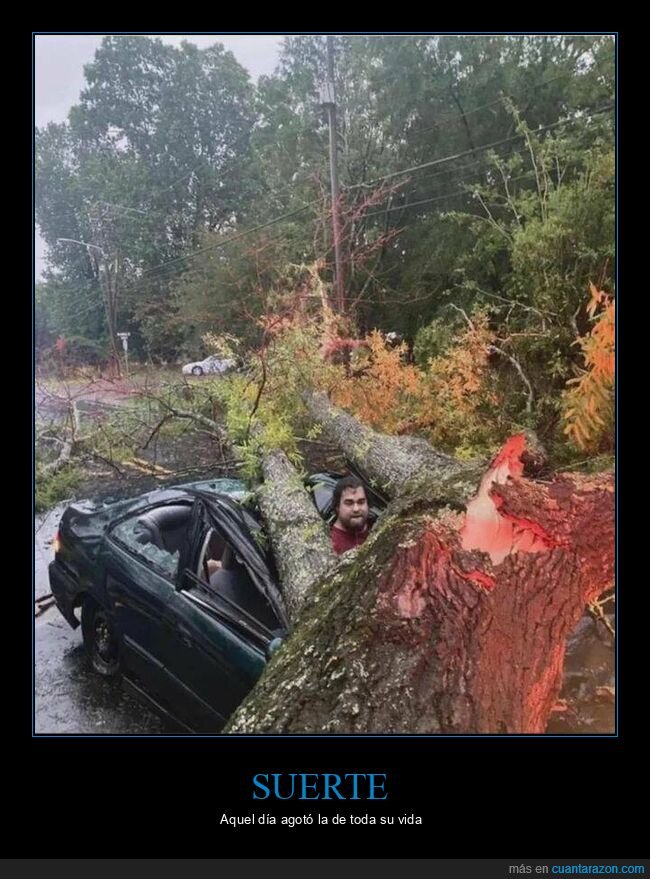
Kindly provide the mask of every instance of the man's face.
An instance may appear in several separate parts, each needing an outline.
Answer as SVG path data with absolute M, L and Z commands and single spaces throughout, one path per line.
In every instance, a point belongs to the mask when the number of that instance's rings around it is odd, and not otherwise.
M 356 530 L 363 529 L 367 522 L 368 516 L 368 505 L 364 488 L 361 487 L 357 488 L 345 488 L 342 493 L 337 513 L 338 515 L 338 523 L 343 527 L 350 530 Z

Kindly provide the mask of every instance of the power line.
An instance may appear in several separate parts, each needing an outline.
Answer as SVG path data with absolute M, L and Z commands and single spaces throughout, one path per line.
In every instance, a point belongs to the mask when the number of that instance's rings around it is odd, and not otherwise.
M 319 203 L 320 200 L 314 200 L 293 211 L 235 235 L 223 242 L 193 251 L 185 255 L 166 262 L 145 271 L 140 277 L 144 276 L 170 265 L 199 255 L 209 250 L 217 249 L 225 245 L 297 214 Z M 384 176 L 368 183 L 347 187 L 348 191 L 356 188 L 367 187 L 374 183 L 426 167 L 437 165 L 469 155 L 484 151 L 503 144 L 512 142 L 524 136 L 521 132 L 520 134 L 461 153 L 435 160 Z M 543 131 L 552 129 L 564 124 L 573 124 L 580 119 L 561 120 L 546 126 L 536 129 L 532 133 L 537 134 Z M 611 110 L 614 105 L 609 105 L 592 112 L 591 115 L 596 115 Z M 369 216 L 387 213 L 383 210 L 364 215 Z M 399 206 L 390 210 L 402 209 L 408 206 Z M 425 204 L 430 200 L 424 200 Z
M 95 302 L 89 302 L 75 308 L 75 314 L 78 316 L 84 316 L 92 312 L 96 312 L 101 303 Z M 121 291 L 131 289 L 133 285 L 137 285 L 139 278 L 133 278 L 125 281 L 121 284 Z M 269 242 L 278 241 L 284 237 L 284 232 L 280 233 L 268 239 Z M 161 264 L 165 267 L 176 260 Z M 160 266 L 155 267 L 156 270 L 162 267 Z M 229 242 L 221 242 L 222 245 Z M 246 230 L 250 232 L 254 230 Z M 121 306 L 124 307 L 124 302 Z
M 297 209 L 282 215 L 264 223 L 236 234 L 225 240 L 209 246 L 192 251 L 189 253 L 165 262 L 144 271 L 137 280 L 169 265 L 189 259 L 211 250 L 216 250 L 232 242 L 261 230 L 284 220 L 292 217 L 317 204 L 320 200 L 316 200 L 305 204 Z
M 461 194 L 471 195 L 471 192 L 466 188 L 461 188 L 452 192 L 415 202 L 405 204 L 366 214 L 365 217 L 382 215 L 400 210 L 406 210 L 418 206 L 435 202 Z M 536 173 L 532 170 L 521 175 L 508 179 L 507 183 L 512 183 L 532 176 Z M 467 182 L 464 187 L 470 187 L 473 185 Z M 475 181 L 476 184 L 484 181 Z
M 487 160 L 484 156 L 473 162 L 464 165 L 459 168 L 451 168 L 445 169 L 431 173 L 418 175 L 418 177 L 411 182 L 415 183 L 419 183 L 424 180 L 430 180 L 437 177 L 453 174 L 462 174 L 467 170 L 482 165 L 488 170 L 491 166 L 488 164 L 484 164 Z M 505 156 L 499 156 L 500 159 L 505 160 L 522 153 L 526 152 L 526 146 L 519 149 L 513 150 Z M 398 192 L 395 194 L 398 196 L 404 193 Z
M 458 175 L 454 182 L 462 182 L 467 179 L 465 172 L 472 168 L 483 165 L 483 173 L 502 171 L 501 165 L 496 167 L 489 164 L 483 164 L 484 160 L 480 159 L 476 162 L 470 163 L 459 169 L 452 169 Z M 440 174 L 447 174 L 451 171 L 439 172 L 433 175 L 422 175 L 411 182 L 420 184 L 422 180 L 428 180 L 432 177 L 436 177 Z M 414 195 L 419 191 L 419 187 L 408 192 L 402 191 L 395 193 L 395 198 L 405 197 L 410 195 Z M 515 151 L 503 159 L 512 157 L 526 152 L 526 149 Z M 472 183 L 489 183 L 490 182 L 477 177 Z M 397 210 L 401 208 L 411 206 L 408 204 L 397 205 L 390 210 Z M 525 175 L 520 175 L 519 177 L 513 178 L 508 178 L 507 183 L 520 178 Z M 385 210 L 373 212 L 373 215 L 382 214 L 386 212 Z M 535 173 L 531 171 L 525 173 L 530 174 Z M 468 182 L 464 185 L 473 185 Z M 369 216 L 372 214 L 367 214 L 364 216 Z
M 316 201 L 305 205 L 295 211 L 276 218 L 266 223 L 240 233 L 222 242 L 167 262 L 146 271 L 140 277 L 204 252 L 208 250 L 215 249 L 267 227 L 299 213 L 319 202 Z M 471 187 L 473 183 L 466 183 L 463 188 L 437 196 L 365 214 L 364 219 L 368 217 L 383 215 L 397 211 L 403 211 L 411 208 L 433 203 L 457 196 L 471 194 L 467 187 Z M 511 183 L 530 178 L 535 174 L 532 170 L 507 181 Z M 78 314 L 86 314 L 97 308 L 97 303 L 90 303 L 78 310 Z M 138 282 L 141 278 L 136 278 L 122 284 L 122 290 L 128 289 L 130 285 Z M 273 241 L 280 239 L 283 235 L 276 235 Z M 484 181 L 474 180 L 474 185 Z M 318 218 L 313 218 L 313 223 Z
M 242 232 L 226 240 L 167 262 L 146 271 L 139 277 L 121 285 L 122 290 L 128 289 L 132 285 L 136 283 L 145 275 L 162 269 L 168 266 L 210 250 L 219 248 L 235 240 L 239 239 L 297 214 L 318 203 L 318 200 L 304 205 L 295 211 L 286 214 L 253 228 Z M 441 201 L 455 196 L 471 194 L 467 187 L 471 187 L 472 183 L 466 183 L 463 188 L 444 194 L 410 203 L 397 206 L 383 210 L 371 212 L 364 215 L 364 219 L 368 217 L 383 215 Z M 536 173 L 532 170 L 507 181 L 511 183 L 532 177 Z M 97 304 L 89 303 L 86 307 L 77 312 L 84 315 L 97 308 Z M 273 241 L 280 239 L 283 235 L 276 235 Z M 315 222 L 318 218 L 313 218 L 311 222 Z M 484 182 L 476 180 L 474 183 Z
M 470 110 L 461 112 L 444 114 L 436 117 L 438 122 L 453 118 L 462 118 L 471 115 L 500 103 L 507 98 L 511 100 L 521 100 L 525 98 L 526 92 L 522 95 L 516 96 L 509 94 L 503 94 L 498 98 L 486 104 Z M 544 86 L 569 76 L 574 75 L 569 71 L 565 71 L 556 76 L 530 87 L 529 91 L 535 91 Z M 414 128 L 409 131 L 417 134 L 421 134 L 436 130 L 438 125 L 422 129 Z M 438 93 L 440 95 L 449 94 L 445 91 Z
M 513 95 L 504 95 L 484 105 L 467 111 L 444 114 L 438 117 L 438 122 L 454 118 L 459 119 L 479 112 L 501 102 L 505 98 L 513 99 Z M 275 142 L 282 141 L 310 133 L 319 134 L 312 125 L 302 127 L 294 131 L 289 130 L 279 135 L 277 130 L 274 135 Z M 193 168 L 159 191 L 157 195 L 165 192 L 189 177 L 203 165 L 212 171 L 208 158 L 203 158 Z M 253 129 L 245 132 L 229 146 L 230 150 L 236 148 L 240 143 L 263 129 Z M 571 74 L 568 71 L 536 85 L 531 88 L 531 92 Z M 422 129 L 410 129 L 420 135 L 436 130 L 438 125 Z M 143 213 L 145 212 L 134 208 L 123 207 L 124 210 Z M 217 179 L 225 177 L 225 172 L 217 175 Z M 105 202 L 96 202 L 102 204 L 110 204 Z M 444 90 L 440 95 L 447 94 Z M 112 207 L 122 207 L 114 205 Z
M 444 157 L 414 166 L 379 177 L 367 182 L 353 185 L 346 187 L 348 191 L 360 188 L 367 188 L 377 183 L 424 168 L 430 167 L 478 153 L 524 137 L 524 133 L 519 133 L 510 137 Z M 536 134 L 553 129 L 561 125 L 571 124 L 580 121 L 580 117 L 575 118 L 563 119 L 545 126 L 541 126 L 536 129 L 531 129 L 531 134 Z M 591 112 L 592 116 L 608 111 L 614 108 L 613 104 Z
M 376 183 L 425 168 L 434 166 L 466 156 L 485 151 L 491 148 L 503 145 L 523 137 L 523 134 L 519 133 L 503 140 L 484 145 L 449 156 L 434 160 L 383 176 L 367 182 L 343 187 L 348 191 L 360 188 L 366 188 Z M 120 205 L 116 205 L 103 201 L 98 201 L 97 204 L 102 204 L 120 210 L 146 215 L 148 220 L 152 215 L 163 217 L 168 215 L 160 211 L 155 212 L 149 210 L 145 211 L 135 208 Z M 202 159 L 194 168 L 160 191 L 164 192 L 191 175 L 203 164 L 207 164 L 208 159 Z M 536 129 L 534 133 L 552 129 L 562 124 L 572 123 L 578 120 L 574 119 L 560 120 L 555 123 Z M 267 193 L 272 197 L 295 185 L 296 181 L 290 182 L 275 192 Z M 187 255 L 171 260 L 169 264 L 188 258 L 193 255 L 201 253 L 210 248 L 205 248 Z M 235 146 L 246 137 L 250 137 L 252 132 L 246 131 L 234 142 L 231 148 Z M 500 98 L 469 112 L 476 112 L 499 102 Z M 614 105 L 610 105 L 593 112 L 593 115 L 611 110 Z M 295 132 L 286 132 L 291 136 L 298 135 L 312 129 L 303 128 Z M 537 88 L 561 78 L 566 74 L 562 74 L 557 77 L 551 79 L 533 88 Z M 155 267 L 145 271 L 143 275 L 153 271 L 159 267 Z M 315 201 L 297 210 L 303 210 L 315 203 Z M 421 129 L 421 133 L 434 129 Z M 268 223 L 280 222 L 279 218 Z M 254 228 L 251 233 L 264 226 Z M 162 266 L 168 264 L 163 262 Z M 235 240 L 234 237 L 228 240 Z M 212 245 L 212 247 L 221 245 Z
M 235 236 L 216 245 L 212 245 L 165 262 L 144 271 L 140 277 L 146 275 L 166 266 L 183 260 L 192 256 L 197 255 L 210 249 L 224 245 L 235 239 Z M 103 201 L 97 201 L 96 204 L 101 204 L 118 210 L 133 211 L 139 214 L 145 214 L 145 220 L 154 217 L 168 217 L 169 215 L 159 211 L 144 211 Z M 304 182 L 304 179 L 300 181 L 292 181 L 276 190 L 267 193 L 269 197 L 274 197 L 292 187 L 298 182 Z M 432 177 L 443 176 L 454 172 L 454 169 L 448 169 L 429 175 L 421 175 L 418 180 L 428 179 Z M 461 172 L 481 164 L 484 160 L 480 159 L 457 170 Z M 236 237 L 242 237 L 247 234 L 252 233 L 264 227 L 265 224 L 241 233 Z M 300 211 L 319 203 L 320 199 L 309 203 L 298 209 Z M 288 214 L 270 221 L 269 225 L 279 222 L 292 214 Z M 366 214 L 370 216 L 374 214 Z
M 162 263 L 144 271 L 137 279 L 133 279 L 131 285 L 138 282 L 142 278 L 167 267 L 184 261 L 211 250 L 216 250 L 226 245 L 298 214 L 319 203 L 320 198 L 307 203 L 294 210 L 274 218 L 262 224 L 236 234 L 216 244 L 195 250 L 189 253 Z M 511 137 L 456 154 L 448 156 L 388 174 L 369 182 L 346 187 L 348 191 L 359 188 L 366 188 L 378 182 L 428 167 L 434 166 L 466 156 L 475 154 L 519 139 L 525 135 L 520 133 Z M 417 202 L 367 214 L 366 217 L 400 210 L 448 197 L 448 195 L 437 197 L 431 200 L 427 199 Z M 531 133 L 535 134 L 557 127 L 564 124 L 573 124 L 579 120 L 578 118 L 560 120 L 547 126 L 540 127 Z M 614 105 L 609 105 L 591 112 L 591 116 L 612 110 Z M 128 281 L 123 287 L 128 288 L 130 285 Z

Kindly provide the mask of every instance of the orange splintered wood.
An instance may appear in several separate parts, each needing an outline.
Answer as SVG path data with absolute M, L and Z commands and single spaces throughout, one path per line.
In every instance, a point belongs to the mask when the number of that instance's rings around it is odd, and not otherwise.
M 531 518 L 521 517 L 501 511 L 503 500 L 492 492 L 495 485 L 505 485 L 511 478 L 521 476 L 523 472 L 522 456 L 526 446 L 525 435 L 519 434 L 509 439 L 495 458 L 483 477 L 476 497 L 468 504 L 465 521 L 461 529 L 461 544 L 464 550 L 479 550 L 489 554 L 493 564 L 499 564 L 507 556 L 517 552 L 532 553 L 545 551 L 563 545 L 548 534 L 543 527 Z

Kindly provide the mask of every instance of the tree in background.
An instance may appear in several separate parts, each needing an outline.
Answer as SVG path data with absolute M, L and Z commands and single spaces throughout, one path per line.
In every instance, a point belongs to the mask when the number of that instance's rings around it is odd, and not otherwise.
M 423 357 L 439 356 L 467 326 L 452 304 L 470 316 L 488 307 L 495 339 L 489 365 L 498 374 L 511 427 L 533 423 L 547 437 L 555 436 L 561 413 L 560 395 L 579 360 L 574 340 L 589 329 L 579 305 L 589 282 L 613 293 L 613 142 L 614 44 L 611 36 L 587 35 L 356 35 L 335 38 L 341 191 L 347 294 L 360 337 L 375 329 L 400 332 L 424 352 L 422 333 L 437 335 L 436 349 Z M 206 331 L 228 330 L 254 344 L 259 340 L 255 319 L 266 310 L 266 293 L 290 265 L 319 263 L 324 282 L 332 280 L 327 123 L 317 92 L 327 73 L 324 36 L 287 37 L 276 73 L 253 86 L 233 57 L 218 44 L 202 52 L 187 43 L 176 49 L 150 37 L 108 36 L 85 72 L 88 85 L 66 123 L 37 132 L 37 210 L 51 265 L 44 292 L 54 334 L 69 335 L 76 320 L 84 337 L 108 340 L 111 329 L 101 315 L 104 278 L 91 249 L 57 242 L 62 236 L 100 245 L 115 270 L 120 327 L 131 331 L 133 351 L 163 361 L 194 353 Z

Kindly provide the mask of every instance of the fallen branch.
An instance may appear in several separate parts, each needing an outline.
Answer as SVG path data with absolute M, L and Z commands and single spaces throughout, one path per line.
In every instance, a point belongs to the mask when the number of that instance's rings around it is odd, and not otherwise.
M 121 477 L 125 474 L 123 472 L 115 462 L 109 459 L 92 449 L 88 449 L 85 453 L 87 457 L 93 458 L 98 460 L 110 467 Z
M 142 446 L 142 450 L 146 450 L 151 442 L 157 435 L 164 424 L 172 418 L 172 415 L 168 413 L 161 419 L 159 421 L 151 432 L 147 440 Z
M 201 425 L 207 429 L 221 440 L 225 442 L 229 440 L 227 434 L 224 430 L 218 423 L 198 413 L 178 409 L 160 398 L 155 398 L 163 408 L 167 409 L 170 415 L 177 418 L 191 420 Z
M 42 477 L 49 477 L 55 474 L 70 462 L 73 452 L 79 441 L 80 425 L 80 419 L 76 401 L 69 400 L 69 409 L 71 414 L 70 437 L 62 442 L 62 448 L 56 460 L 45 465 L 41 469 L 41 473 Z
M 154 463 L 140 458 L 132 457 L 131 462 L 143 469 L 148 469 L 156 474 L 163 475 L 172 475 L 173 472 Z
M 526 410 L 526 414 L 531 414 L 534 400 L 534 394 L 532 386 L 529 380 L 525 374 L 519 362 L 516 358 L 497 346 L 490 344 L 487 349 L 499 354 L 508 360 L 515 368 L 527 389 Z

